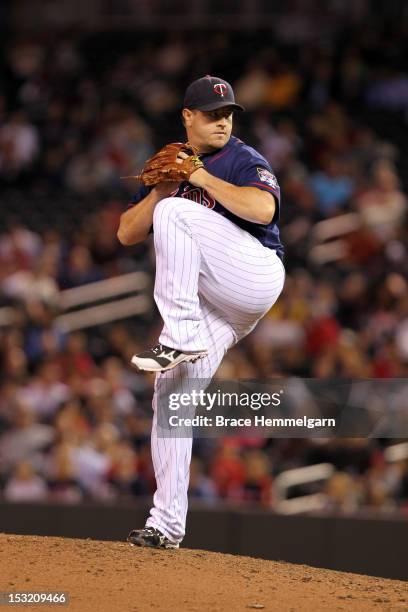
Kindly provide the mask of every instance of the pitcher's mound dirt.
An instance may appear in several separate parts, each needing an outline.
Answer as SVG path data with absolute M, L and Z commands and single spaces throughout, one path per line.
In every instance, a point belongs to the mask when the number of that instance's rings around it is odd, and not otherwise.
M 0 534 L 0 591 L 64 591 L 70 594 L 69 606 L 46 605 L 24 606 L 24 610 L 61 610 L 91 612 L 143 612 L 148 611 L 235 612 L 257 610 L 286 612 L 379 611 L 408 610 L 408 583 L 253 558 L 186 549 L 164 551 L 137 548 L 126 543 Z

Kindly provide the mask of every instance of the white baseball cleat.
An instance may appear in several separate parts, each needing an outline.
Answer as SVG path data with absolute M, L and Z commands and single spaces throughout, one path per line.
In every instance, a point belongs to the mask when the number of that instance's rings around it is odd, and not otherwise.
M 187 353 L 158 344 L 154 347 L 132 357 L 131 363 L 143 371 L 160 372 L 172 369 L 182 362 L 194 362 L 208 354 L 207 351 L 201 351 L 193 353 Z

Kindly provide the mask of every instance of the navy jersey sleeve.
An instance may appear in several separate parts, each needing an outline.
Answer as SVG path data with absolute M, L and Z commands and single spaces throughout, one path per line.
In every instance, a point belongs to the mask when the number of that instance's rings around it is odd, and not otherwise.
M 153 187 L 148 187 L 144 185 L 141 185 L 141 186 L 137 192 L 133 195 L 127 205 L 126 210 L 131 208 L 136 205 L 147 196 L 150 192 L 152 188 Z
M 246 152 L 239 161 L 235 175 L 237 179 L 233 182 L 239 186 L 255 187 L 268 192 L 274 196 L 276 203 L 275 221 L 279 217 L 280 201 L 280 188 L 276 177 L 273 173 L 269 163 L 259 154 L 253 154 Z

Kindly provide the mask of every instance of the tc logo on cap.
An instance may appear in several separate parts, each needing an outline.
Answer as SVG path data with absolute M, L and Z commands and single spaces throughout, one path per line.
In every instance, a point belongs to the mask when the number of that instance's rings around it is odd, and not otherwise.
M 222 97 L 226 94 L 227 90 L 227 86 L 223 83 L 218 83 L 214 85 L 213 88 L 216 93 Z

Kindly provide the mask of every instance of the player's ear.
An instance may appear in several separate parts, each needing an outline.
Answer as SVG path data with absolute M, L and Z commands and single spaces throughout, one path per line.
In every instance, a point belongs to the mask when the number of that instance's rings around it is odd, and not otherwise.
M 182 111 L 182 115 L 183 123 L 185 127 L 190 127 L 192 123 L 193 116 L 194 114 L 192 110 L 185 108 Z

